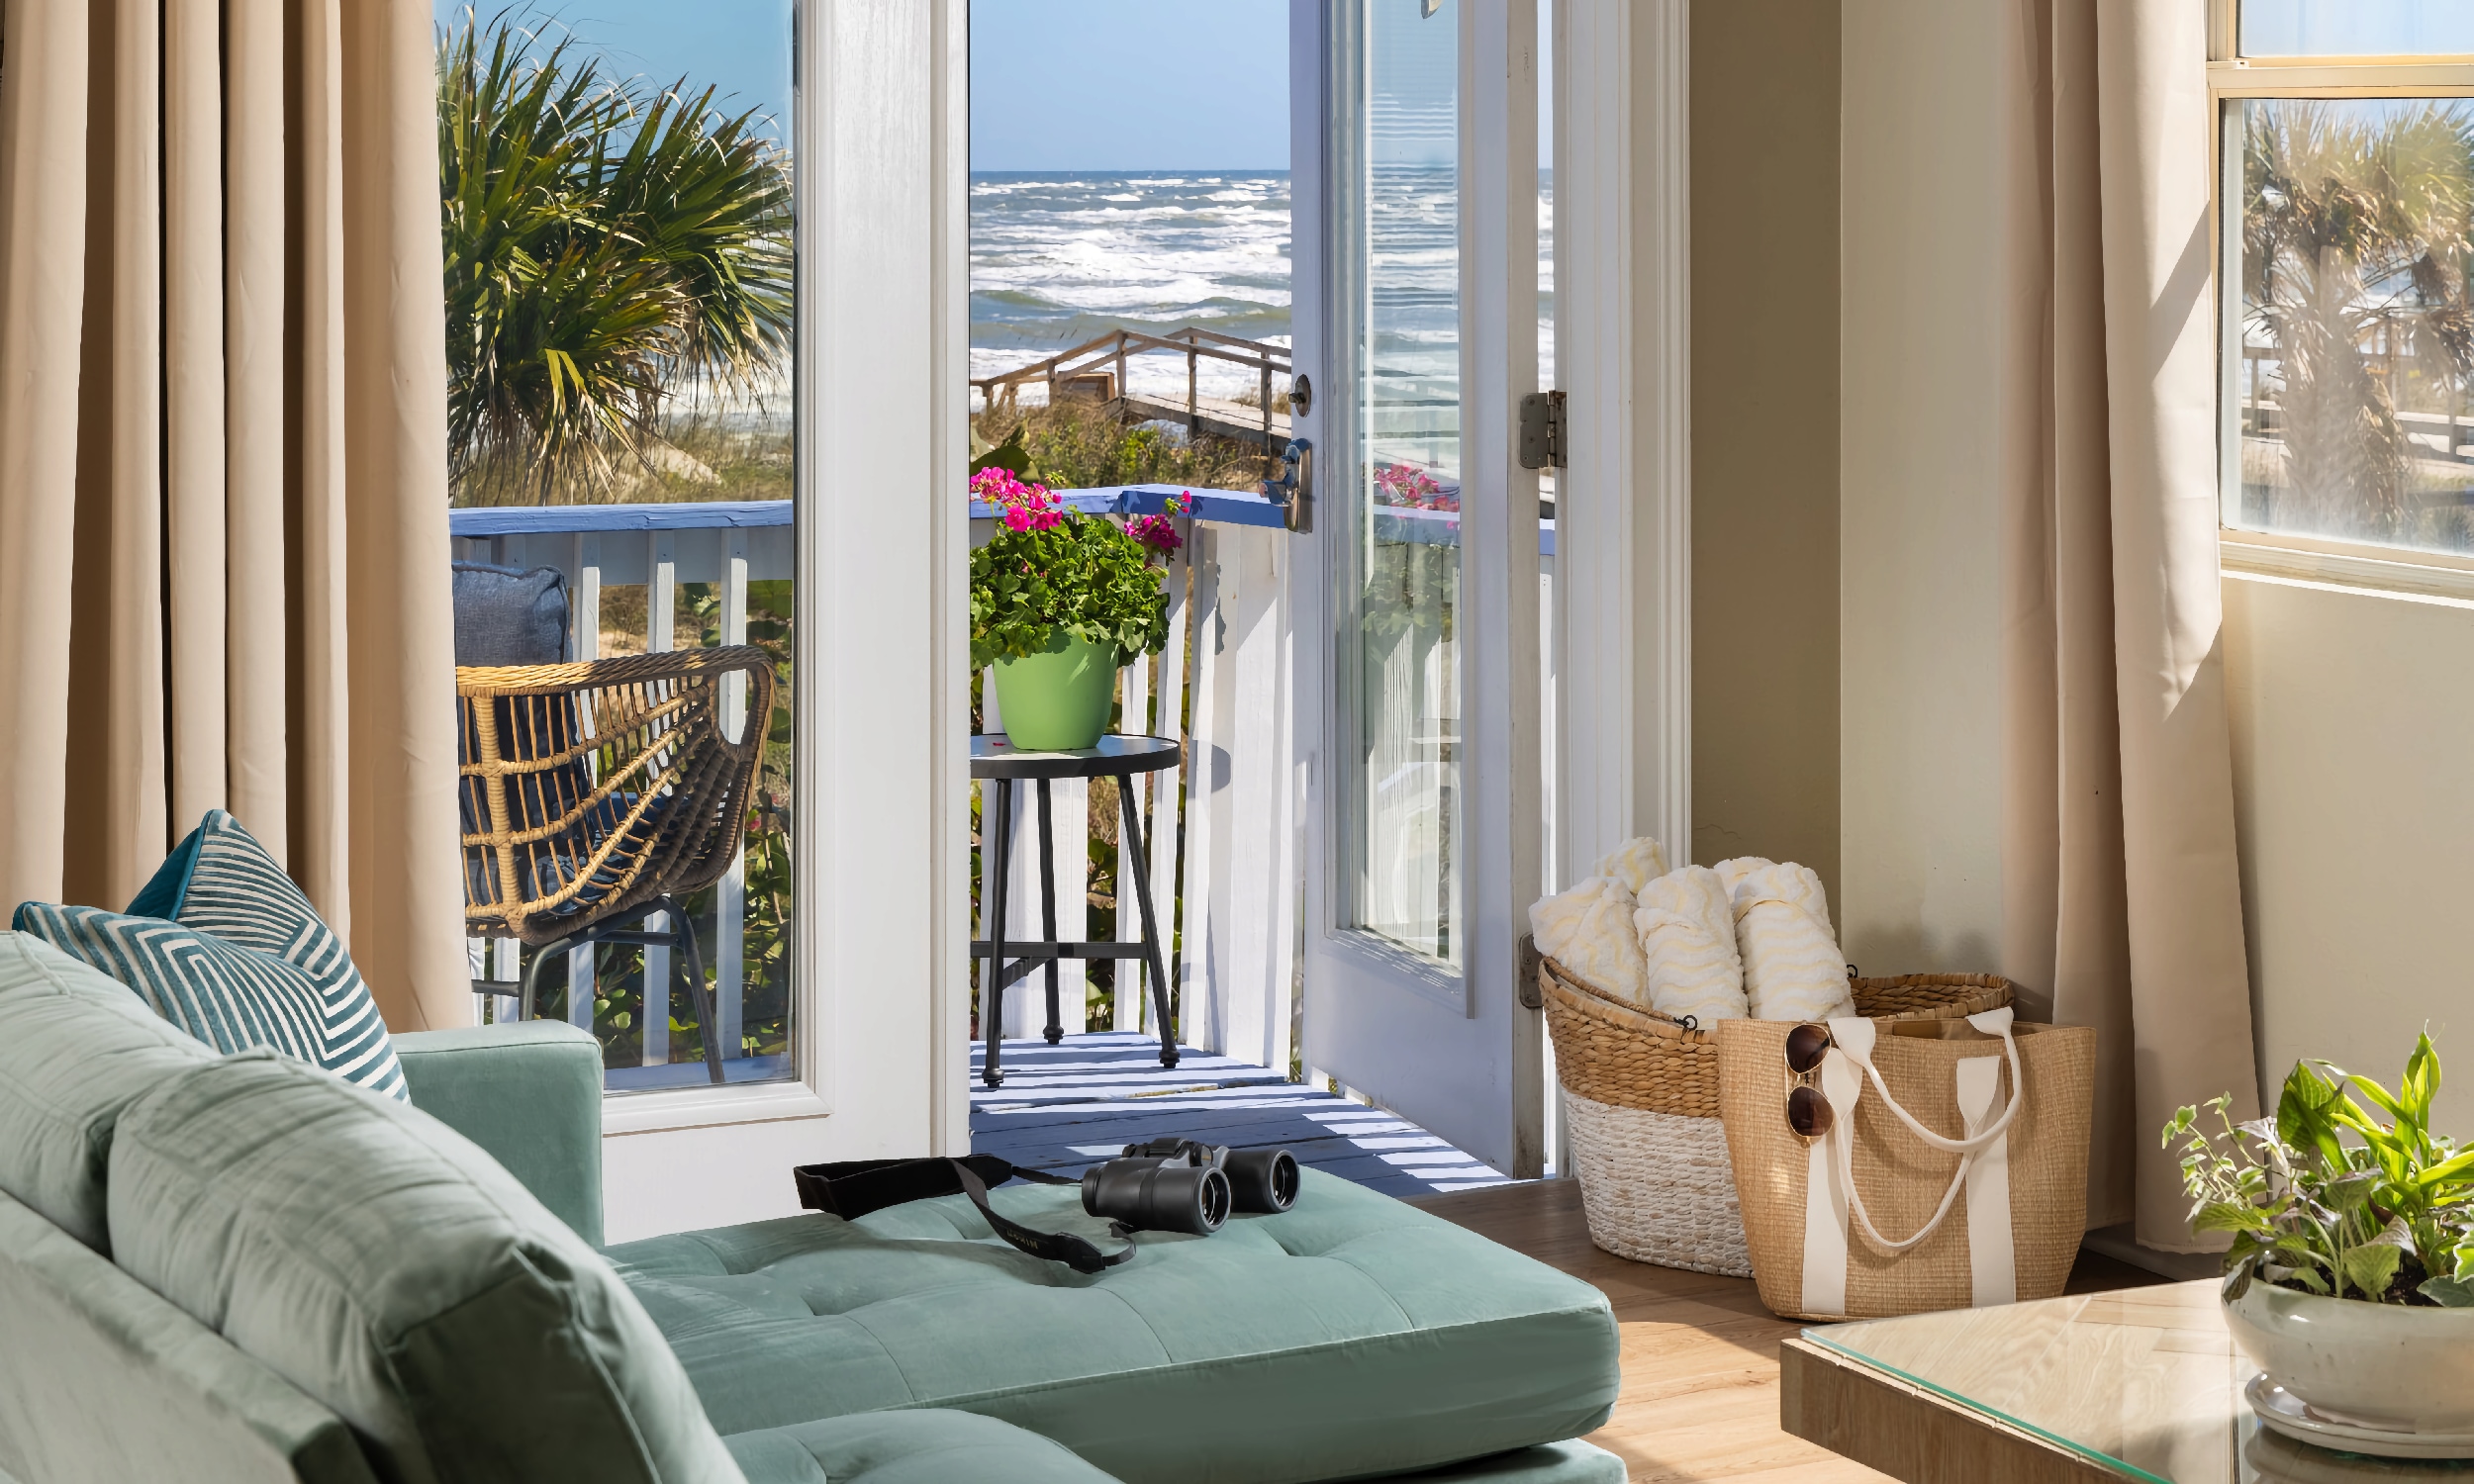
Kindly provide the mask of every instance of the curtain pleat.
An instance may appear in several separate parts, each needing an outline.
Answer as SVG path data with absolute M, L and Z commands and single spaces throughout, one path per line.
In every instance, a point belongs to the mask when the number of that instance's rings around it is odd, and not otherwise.
M 343 6 L 340 42 L 349 83 L 342 94 L 345 340 L 343 377 L 346 664 L 350 674 L 350 876 L 355 951 L 398 966 L 414 984 L 451 984 L 465 1018 L 471 1003 L 462 926 L 449 539 L 446 525 L 446 365 L 432 24 L 428 5 L 361 3 Z
M 228 590 L 225 415 L 222 83 L 218 0 L 162 0 L 164 198 L 164 340 L 165 428 L 163 557 L 170 707 L 170 818 L 187 826 L 227 800 L 226 596 Z
M 2116 1049 L 2098 1060 L 2092 1131 L 2088 1208 L 2092 1225 L 2113 1225 L 2134 1219 L 2134 1165 L 2156 1146 L 2153 1130 L 2141 1135 L 2133 1094 L 2131 1051 L 2138 1034 L 2133 1011 L 2116 674 L 2110 459 L 2095 62 L 2095 12 L 2081 0 L 2063 0 L 2052 16 L 2051 233 L 2054 295 L 2051 489 L 2055 696 L 2055 926 L 2052 988 L 2056 1018 L 2097 1028 L 2100 1046 Z
M 2176 1106 L 2231 1092 L 2237 1118 L 2257 1110 L 2219 632 L 2213 319 L 2204 7 L 2112 0 L 2012 0 L 2020 40 L 2013 170 L 2021 221 L 2006 270 L 2019 289 L 2008 379 L 2038 435 L 2032 455 L 2006 465 L 2003 572 L 2011 603 L 2005 648 L 2005 972 L 2022 981 L 2029 1009 L 2100 1032 L 2087 1204 L 2092 1228 L 2130 1222 L 2144 1246 L 2193 1251 L 2175 1156 L 2159 1148 L 2156 1134 Z
M 2222 639 L 2214 312 L 2205 7 L 2099 0 L 2097 57 L 2113 556 L 2113 601 L 2133 1014 L 2141 1031 L 2133 1074 L 2140 1146 L 2137 1197 L 2140 1240 L 2152 1246 L 2192 1248 L 2176 1158 L 2156 1148 L 2154 1133 L 2180 1104 L 2231 1091 L 2236 1119 L 2256 1114 L 2257 1085 L 2243 936 Z
M 226 0 L 224 11 L 225 97 L 224 339 L 226 417 L 227 610 L 225 620 L 228 788 L 232 813 L 248 820 L 280 862 L 290 863 L 291 813 L 286 765 L 287 590 L 290 584 L 285 517 L 286 383 L 286 68 L 283 0 Z
M 443 361 L 430 7 L 396 0 L 9 0 L 0 26 L 0 909 L 30 897 L 121 906 L 207 808 L 228 807 L 275 851 L 351 947 L 391 1025 L 413 1028 L 469 1020 L 456 856 Z
M 75 490 L 81 461 L 80 413 L 87 387 L 79 375 L 63 375 L 63 354 L 76 366 L 85 305 L 88 105 L 93 30 L 84 7 L 14 2 L 0 7 L 5 42 L 0 63 L 0 896 L 10 900 L 56 890 L 63 871 L 65 800 L 62 770 L 69 735 L 70 610 L 58 581 L 77 554 Z M 90 749 L 96 717 L 78 718 Z M 23 705 L 26 697 L 50 697 L 47 704 Z

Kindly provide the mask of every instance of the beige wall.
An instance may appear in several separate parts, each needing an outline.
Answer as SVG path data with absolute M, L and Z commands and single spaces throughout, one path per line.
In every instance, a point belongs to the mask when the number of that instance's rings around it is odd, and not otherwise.
M 1692 663 L 1693 859 L 1706 864 L 1745 853 L 1800 861 L 1820 872 L 1836 903 L 1840 884 L 1838 279 L 1834 267 L 1839 199 L 1839 6 L 1836 0 L 1736 0 L 1694 8 L 1691 25 L 1693 644 Z
M 1842 56 L 1841 560 L 1842 947 L 1867 974 L 1994 969 L 2001 936 L 2002 628 L 1997 427 L 2002 423 L 2002 223 L 2004 8 L 1977 0 L 1871 0 L 1847 10 Z
M 2298 1057 L 2322 1057 L 2393 1086 L 2417 1032 L 2427 1022 L 2447 1071 L 2440 1095 L 2440 1128 L 2460 1134 L 2474 1129 L 2474 938 L 2469 938 L 2474 860 L 2474 604 L 2232 577 L 2225 582 L 2225 644 L 2247 932 L 2263 1085 L 2269 1096 Z

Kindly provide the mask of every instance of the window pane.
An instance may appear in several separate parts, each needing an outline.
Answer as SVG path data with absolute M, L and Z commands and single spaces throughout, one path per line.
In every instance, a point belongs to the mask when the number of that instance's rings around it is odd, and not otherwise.
M 2399 55 L 2423 53 L 2474 53 L 2474 0 L 2241 0 L 2239 12 L 2239 50 L 2246 55 Z
M 1349 502 L 1350 561 L 1341 698 L 1350 744 L 1344 869 L 1348 891 L 1345 921 L 1422 955 L 1457 964 L 1463 945 L 1456 929 L 1460 694 L 1455 619 L 1460 572 L 1458 70 L 1458 13 L 1454 0 L 1365 0 L 1360 96 L 1354 102 L 1355 190 L 1351 225 L 1357 446 Z
M 2226 395 L 2229 524 L 2434 550 L 2474 551 L 2474 406 L 2467 395 L 2474 370 L 2474 300 L 2468 296 L 2474 261 L 2474 101 L 2449 99 L 2275 100 L 2229 102 L 2227 192 L 2240 216 L 2228 234 L 2240 250 L 2238 324 L 2229 326 Z
M 606 0 L 568 13 L 437 0 L 440 176 L 448 336 L 452 554 L 459 563 L 557 573 L 566 596 L 527 612 L 521 643 L 489 630 L 485 574 L 458 571 L 458 665 L 484 669 L 564 659 L 605 664 L 554 693 L 464 705 L 464 763 L 495 756 L 528 784 L 510 790 L 502 826 L 476 774 L 460 792 L 472 976 L 493 1019 L 517 1016 L 528 974 L 535 1013 L 589 1028 L 601 1043 L 611 1092 L 709 1083 L 794 1075 L 790 868 L 793 510 L 792 0 Z M 620 688 L 606 665 L 622 657 L 739 645 L 755 647 L 775 678 L 771 714 L 751 715 L 748 671 L 714 682 L 678 674 Z M 726 818 L 720 777 L 748 778 L 745 813 Z M 562 947 L 574 935 L 614 929 L 664 937 Z M 759 739 L 752 760 L 724 762 L 722 740 Z M 645 913 L 657 893 L 680 910 Z

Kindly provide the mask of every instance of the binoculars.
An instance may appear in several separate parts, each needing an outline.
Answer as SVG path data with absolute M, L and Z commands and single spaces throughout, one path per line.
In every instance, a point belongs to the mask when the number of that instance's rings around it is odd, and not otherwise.
M 1299 1189 L 1299 1165 L 1285 1149 L 1232 1151 L 1186 1140 L 1163 1138 L 1124 1147 L 1121 1157 L 1092 1167 L 1082 1177 L 1083 1206 L 1088 1214 L 1110 1220 L 1128 1231 L 1162 1231 L 1206 1236 L 1218 1231 L 1232 1212 L 1275 1215 L 1292 1207 Z

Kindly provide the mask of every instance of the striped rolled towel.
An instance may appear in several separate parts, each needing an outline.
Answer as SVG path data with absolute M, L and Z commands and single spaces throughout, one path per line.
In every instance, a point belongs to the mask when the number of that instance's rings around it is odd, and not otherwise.
M 1729 894 L 1718 873 L 1706 867 L 1688 866 L 1651 881 L 1642 891 L 1634 917 L 1645 960 L 1650 1009 L 1677 1019 L 1689 1016 L 1703 1029 L 1720 1019 L 1744 1017 L 1749 1010 Z
M 1720 878 L 1732 901 L 1734 892 L 1746 877 L 1754 872 L 1770 868 L 1774 863 L 1766 858 L 1749 856 L 1723 860 L 1713 868 Z
M 1746 872 L 1735 886 L 1732 902 L 1750 1015 L 1759 1019 L 1822 1020 L 1856 1013 L 1845 962 L 1831 927 L 1825 891 L 1816 874 L 1803 865 L 1770 864 Z
M 1637 897 L 1650 882 L 1666 875 L 1669 869 L 1662 846 L 1654 836 L 1641 836 L 1627 841 L 1599 860 L 1593 869 L 1593 875 L 1620 881 Z
M 1529 908 L 1533 939 L 1538 950 L 1594 986 L 1636 1005 L 1648 1005 L 1642 946 L 1633 927 L 1634 897 L 1623 881 L 1594 876 L 1558 894 L 1541 899 Z

